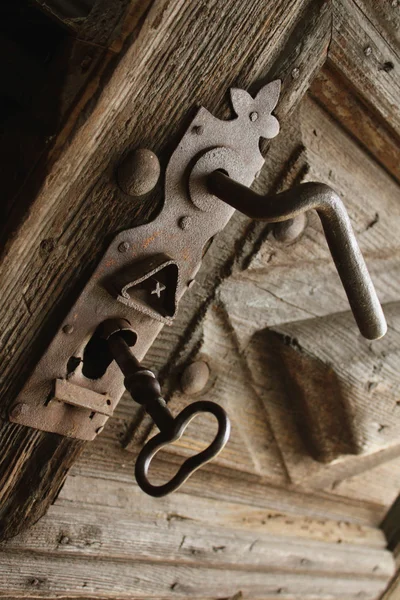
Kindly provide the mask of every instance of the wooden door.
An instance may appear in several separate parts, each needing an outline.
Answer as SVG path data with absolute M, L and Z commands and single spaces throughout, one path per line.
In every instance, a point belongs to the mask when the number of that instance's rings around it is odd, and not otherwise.
M 1 529 L 3 541 L 0 592 L 5 597 L 160 598 L 379 598 L 395 569 L 379 524 L 397 495 L 400 470 L 397 328 L 399 292 L 397 234 L 399 223 L 399 51 L 397 3 L 353 0 L 242 3 L 231 0 L 223 3 L 185 2 L 126 3 L 113 33 L 102 43 L 103 53 L 58 123 L 50 147 L 35 149 L 40 158 L 16 197 L 9 195 L 2 267 L 3 302 L 0 319 L 3 336 L 3 420 L 0 430 Z M 282 79 L 282 94 L 275 112 L 281 124 L 281 135 L 264 147 L 267 162 L 254 188 L 263 192 L 277 191 L 307 180 L 324 181 L 343 197 L 390 325 L 386 338 L 368 343 L 358 333 L 328 251 L 317 215 L 308 214 L 291 239 L 279 228 L 257 224 L 237 213 L 209 248 L 194 286 L 183 299 L 174 326 L 164 329 L 146 357 L 146 364 L 157 371 L 173 412 L 195 398 L 181 391 L 181 373 L 195 359 L 208 362 L 211 377 L 198 397 L 216 400 L 227 409 L 233 424 L 231 440 L 219 458 L 191 478 L 182 491 L 164 499 L 150 499 L 137 488 L 132 475 L 136 456 L 152 425 L 125 396 L 100 436 L 89 445 L 8 423 L 6 410 L 115 233 L 153 218 L 162 200 L 162 185 L 142 202 L 123 195 L 115 184 L 114 169 L 128 149 L 140 146 L 154 149 L 164 167 L 195 106 L 203 105 L 221 118 L 230 116 L 225 94 L 230 86 L 253 90 L 272 78 Z M 211 438 L 213 426 L 205 419 L 194 422 L 181 442 L 158 456 L 153 476 L 166 479 L 179 461 Z M 101 3 L 89 13 L 100 31 Z M 48 511 L 32 529 L 25 529 Z

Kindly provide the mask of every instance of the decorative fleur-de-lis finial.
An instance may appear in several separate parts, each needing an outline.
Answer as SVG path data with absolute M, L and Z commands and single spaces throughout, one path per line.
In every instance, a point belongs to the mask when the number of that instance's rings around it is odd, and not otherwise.
M 232 105 L 239 119 L 249 121 L 256 129 L 260 136 L 266 138 L 274 138 L 279 132 L 279 122 L 271 113 L 276 106 L 280 95 L 281 84 L 281 80 L 275 80 L 262 88 L 254 98 L 245 90 L 234 88 L 230 90 Z

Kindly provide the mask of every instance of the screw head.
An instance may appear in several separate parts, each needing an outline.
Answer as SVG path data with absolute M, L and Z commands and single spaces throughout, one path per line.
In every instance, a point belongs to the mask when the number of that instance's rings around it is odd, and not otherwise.
M 273 233 L 274 237 L 278 242 L 287 243 L 294 242 L 301 235 L 304 230 L 306 226 L 307 220 L 305 213 L 303 213 L 292 219 L 286 221 L 274 224 L 273 229 Z
M 23 403 L 15 403 L 11 408 L 9 414 L 10 417 L 15 419 L 19 417 L 23 411 L 24 405 Z
M 128 242 L 124 241 L 125 242 L 121 242 L 118 246 L 118 250 L 120 253 L 124 253 L 128 251 L 130 247 L 130 245 Z
M 203 360 L 196 360 L 187 366 L 182 373 L 180 381 L 182 391 L 188 395 L 196 394 L 202 391 L 208 382 L 210 374 L 210 370 L 208 364 Z
M 203 126 L 199 125 L 194 125 L 192 128 L 192 132 L 197 135 L 201 135 L 203 132 Z
M 73 325 L 69 324 L 66 324 L 62 329 L 63 333 L 67 335 L 69 335 L 73 333 L 74 329 Z
M 129 153 L 122 161 L 117 170 L 117 182 L 122 191 L 131 196 L 138 197 L 142 196 L 153 190 L 156 185 L 160 175 L 160 164 L 157 156 L 151 150 L 141 148 Z

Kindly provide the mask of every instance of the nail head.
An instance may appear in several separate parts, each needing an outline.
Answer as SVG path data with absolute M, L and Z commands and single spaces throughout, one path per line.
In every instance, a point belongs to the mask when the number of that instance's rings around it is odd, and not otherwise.
M 160 164 L 157 156 L 149 149 L 140 148 L 129 153 L 122 161 L 117 170 L 117 182 L 122 191 L 131 196 L 136 197 L 142 196 L 153 190 L 157 183 L 160 175 Z
M 210 370 L 208 364 L 202 360 L 197 360 L 187 366 L 182 373 L 180 382 L 182 391 L 188 395 L 196 394 L 202 391 L 208 382 L 210 374 Z
M 192 220 L 191 217 L 188 216 L 184 216 L 179 219 L 179 227 L 183 230 L 187 230 L 190 228 Z
M 119 252 L 124 253 L 128 251 L 130 246 L 128 242 L 124 241 L 119 244 L 118 249 Z

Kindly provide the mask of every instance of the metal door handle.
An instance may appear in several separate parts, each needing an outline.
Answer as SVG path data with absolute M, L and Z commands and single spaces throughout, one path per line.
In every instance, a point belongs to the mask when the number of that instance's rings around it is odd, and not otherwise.
M 313 209 L 317 211 L 321 221 L 330 251 L 348 298 L 353 314 L 362 335 L 368 339 L 379 339 L 387 332 L 387 326 L 384 314 L 358 244 L 347 212 L 342 201 L 335 191 L 326 184 L 312 182 L 301 184 L 289 190 L 270 196 L 261 196 L 249 188 L 238 183 L 220 171 L 215 171 L 209 175 L 207 180 L 209 192 L 251 218 L 271 223 L 280 222 L 291 219 L 304 212 Z

